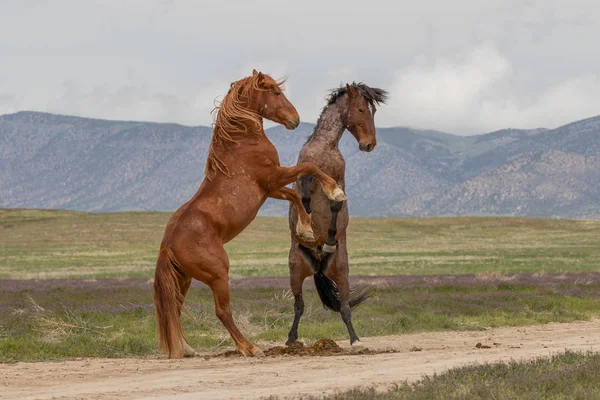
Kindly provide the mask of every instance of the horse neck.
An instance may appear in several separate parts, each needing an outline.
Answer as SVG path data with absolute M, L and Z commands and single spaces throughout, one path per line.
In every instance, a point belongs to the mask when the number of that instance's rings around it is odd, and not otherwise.
M 224 148 L 227 149 L 232 146 L 238 147 L 240 143 L 251 140 L 255 140 L 266 137 L 263 126 L 263 119 L 260 117 L 260 127 L 257 127 L 252 121 L 237 121 L 238 124 L 243 125 L 245 131 L 229 132 L 224 128 L 218 124 L 214 125 L 212 141 L 217 142 Z M 230 140 L 223 139 L 223 136 L 228 136 L 232 139 Z
M 317 122 L 313 135 L 310 141 L 324 146 L 330 148 L 338 149 L 339 142 L 345 130 L 345 122 L 347 110 L 347 99 L 339 99 L 336 103 L 326 106 Z
M 217 123 L 214 127 L 206 163 L 205 174 L 211 181 L 213 176 L 219 172 L 229 175 L 230 171 L 230 167 L 226 161 L 235 154 L 240 155 L 239 150 L 244 148 L 243 144 L 251 141 L 256 142 L 268 139 L 264 131 L 262 117 L 260 120 L 260 128 L 250 121 L 246 122 L 240 122 L 246 128 L 246 132 L 239 132 L 229 133 Z

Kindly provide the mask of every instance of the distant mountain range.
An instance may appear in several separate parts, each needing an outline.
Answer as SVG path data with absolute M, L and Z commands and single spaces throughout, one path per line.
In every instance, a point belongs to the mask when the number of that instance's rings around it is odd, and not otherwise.
M 340 146 L 347 162 L 346 187 L 351 215 L 359 216 L 519 215 L 524 216 L 600 219 L 600 116 L 552 129 L 519 130 L 511 129 L 465 137 L 432 131 L 397 128 L 378 128 L 378 147 L 371 153 L 360 152 L 354 139 L 346 132 Z M 0 116 L 0 208 L 56 208 L 98 212 L 124 210 L 174 210 L 192 196 L 202 180 L 205 160 L 212 132 L 210 127 L 190 127 L 174 124 L 114 121 L 74 117 L 35 112 L 21 112 Z M 278 149 L 283 165 L 294 165 L 300 148 L 315 126 L 305 123 L 293 132 L 281 127 L 268 128 L 267 134 Z M 286 215 L 287 203 L 268 199 L 260 215 Z

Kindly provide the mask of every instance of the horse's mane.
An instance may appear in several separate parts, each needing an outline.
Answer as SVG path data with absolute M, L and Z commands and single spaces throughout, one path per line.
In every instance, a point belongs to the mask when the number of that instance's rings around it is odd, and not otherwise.
M 248 108 L 248 102 L 253 92 L 268 90 L 275 86 L 282 87 L 286 80 L 275 81 L 268 75 L 262 75 L 262 81 L 259 72 L 253 75 L 231 83 L 229 90 L 219 105 L 215 106 L 212 112 L 217 114 L 215 122 L 205 170 L 205 176 L 210 180 L 212 174 L 218 170 L 229 176 L 228 168 L 216 153 L 215 147 L 230 144 L 239 144 L 235 137 L 239 136 L 258 135 L 263 128 L 262 118 L 260 114 Z
M 359 93 L 367 102 L 373 114 L 376 112 L 376 105 L 385 104 L 388 99 L 388 92 L 379 88 L 372 88 L 361 82 L 352 82 L 351 86 L 356 89 Z M 315 136 L 320 121 L 327 107 L 334 104 L 346 94 L 348 93 L 348 89 L 346 85 L 340 85 L 340 87 L 330 90 L 330 93 L 326 100 L 326 106 L 322 109 L 312 134 L 307 139 L 306 144 Z

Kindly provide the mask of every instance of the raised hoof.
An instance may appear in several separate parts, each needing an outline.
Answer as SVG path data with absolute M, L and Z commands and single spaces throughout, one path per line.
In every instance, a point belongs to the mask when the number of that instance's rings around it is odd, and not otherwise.
M 322 251 L 325 253 L 335 253 L 336 249 L 337 249 L 337 245 L 329 245 L 325 243 L 322 248 Z
M 357 340 L 352 343 L 351 342 L 351 347 L 356 349 L 360 349 L 364 348 L 364 346 L 360 340 Z
M 340 202 L 346 201 L 347 199 L 343 191 L 338 187 L 334 190 L 333 195 L 333 200 Z
M 303 241 L 312 242 L 316 240 L 314 234 L 312 230 L 299 231 L 298 229 L 297 234 L 299 239 Z

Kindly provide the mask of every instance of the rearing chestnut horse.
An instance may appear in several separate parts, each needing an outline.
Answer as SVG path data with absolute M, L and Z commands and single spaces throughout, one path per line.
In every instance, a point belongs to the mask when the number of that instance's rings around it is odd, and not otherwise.
M 234 238 L 248 226 L 268 197 L 287 200 L 298 208 L 301 221 L 296 232 L 305 239 L 314 239 L 309 216 L 304 210 L 298 193 L 284 186 L 303 176 L 311 175 L 321 183 L 328 198 L 337 201 L 345 201 L 345 195 L 336 182 L 310 162 L 288 168 L 280 166 L 278 152 L 263 131 L 263 117 L 293 130 L 299 125 L 299 117 L 295 108 L 282 93 L 282 82 L 277 82 L 267 75 L 254 71 L 252 75 L 231 84 L 231 88 L 219 106 L 206 166 L 205 178 L 194 196 L 174 213 L 167 224 L 157 259 L 154 284 L 154 300 L 159 342 L 170 358 L 179 358 L 194 351 L 185 341 L 180 319 L 182 305 L 193 278 L 205 283 L 213 291 L 216 315 L 229 332 L 239 351 L 246 356 L 263 355 L 262 351 L 246 339 L 235 325 L 230 308 L 230 293 L 228 281 L 229 261 L 223 245 Z
M 293 187 L 300 192 L 305 209 L 310 213 L 316 241 L 308 241 L 295 233 L 299 223 L 297 208 L 289 208 L 289 223 L 292 230 L 289 257 L 290 281 L 295 301 L 294 306 L 295 316 L 286 344 L 291 344 L 298 338 L 298 324 L 304 310 L 304 302 L 302 296 L 302 286 L 306 277 L 314 275 L 315 286 L 324 306 L 339 313 L 347 327 L 352 346 L 360 343 L 351 322 L 351 310 L 368 298 L 368 291 L 363 289 L 350 290 L 348 279 L 349 271 L 346 243 L 346 230 L 349 220 L 347 202 L 340 202 L 330 199 L 309 176 L 299 178 Z M 369 87 L 362 83 L 355 83 L 333 90 L 320 116 L 312 134 L 301 150 L 298 159 L 299 166 L 305 162 L 313 162 L 327 174 L 336 180 L 345 191 L 345 161 L 337 146 L 346 128 L 358 142 L 360 150 L 370 152 L 376 145 L 376 131 L 374 120 L 377 104 L 385 103 L 388 93 L 381 89 Z

